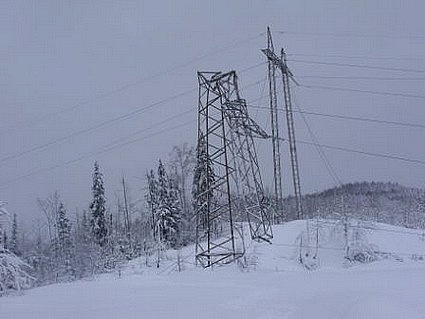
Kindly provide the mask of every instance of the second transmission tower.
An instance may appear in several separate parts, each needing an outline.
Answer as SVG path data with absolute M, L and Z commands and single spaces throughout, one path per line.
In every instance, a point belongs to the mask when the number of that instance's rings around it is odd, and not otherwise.
M 283 90 L 283 94 L 285 106 L 289 148 L 293 181 L 294 193 L 296 204 L 297 219 L 303 218 L 301 191 L 298 160 L 297 155 L 295 133 L 290 88 L 290 80 L 297 84 L 293 77 L 293 74 L 287 66 L 286 55 L 283 49 L 281 49 L 281 56 L 277 56 L 274 50 L 270 28 L 267 28 L 267 32 L 268 48 L 261 51 L 266 55 L 268 61 L 270 96 L 272 132 L 274 166 L 275 190 L 278 210 L 281 212 L 281 205 L 282 192 L 281 179 L 280 158 L 279 143 L 280 139 L 279 135 L 277 115 L 277 99 L 275 77 L 276 70 L 280 71 L 282 76 Z
M 276 80 L 276 73 L 277 67 L 270 58 L 268 61 L 268 71 L 269 91 L 269 95 L 271 118 L 271 135 L 273 154 L 273 166 L 275 205 L 275 211 L 279 219 L 283 214 L 283 202 L 282 179 L 281 167 L 280 144 L 277 103 Z M 270 31 L 268 27 L 267 38 L 267 52 L 274 53 L 274 47 Z M 272 222 L 276 224 L 276 216 L 272 217 Z

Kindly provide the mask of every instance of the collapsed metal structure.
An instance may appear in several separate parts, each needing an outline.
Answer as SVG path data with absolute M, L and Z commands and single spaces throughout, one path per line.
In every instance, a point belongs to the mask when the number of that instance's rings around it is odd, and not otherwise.
M 214 170 L 205 167 L 204 173 L 207 185 L 202 193 L 198 194 L 196 198 L 197 215 L 196 234 L 196 259 L 202 266 L 207 267 L 219 263 L 228 263 L 242 256 L 245 251 L 242 221 L 247 220 L 249 224 L 251 239 L 259 241 L 270 241 L 272 234 L 270 214 L 271 207 L 264 196 L 263 186 L 253 137 L 266 138 L 270 137 L 249 117 L 245 99 L 240 98 L 236 72 L 232 71 L 227 73 L 215 72 L 198 72 L 199 95 L 198 108 L 198 145 L 204 145 L 204 151 Z M 198 156 L 201 151 L 198 146 Z

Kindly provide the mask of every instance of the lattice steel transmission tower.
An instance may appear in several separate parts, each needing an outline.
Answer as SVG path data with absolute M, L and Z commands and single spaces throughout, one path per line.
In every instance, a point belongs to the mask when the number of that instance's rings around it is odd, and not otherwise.
M 270 103 L 271 115 L 274 164 L 278 169 L 275 168 L 275 184 L 281 185 L 275 190 L 281 192 L 275 195 L 278 201 L 282 196 L 280 162 L 279 143 L 280 139 L 279 134 L 277 116 L 277 99 L 275 77 L 276 70 L 280 71 L 282 78 L 283 90 L 284 94 L 283 95 L 285 106 L 289 148 L 293 181 L 294 193 L 296 202 L 297 218 L 301 219 L 303 216 L 299 170 L 297 155 L 295 133 L 291 98 L 290 87 L 290 80 L 291 80 L 298 85 L 294 78 L 292 73 L 287 65 L 286 55 L 282 47 L 280 58 L 275 54 L 272 39 L 270 28 L 268 26 L 267 31 L 267 37 L 268 45 L 267 49 L 261 49 L 267 58 L 269 71 Z M 275 157 L 276 149 L 279 158 Z
M 276 75 L 277 65 L 270 59 L 268 59 L 268 70 L 269 92 L 270 111 L 271 113 L 270 119 L 271 119 L 271 135 L 273 155 L 273 168 L 275 203 L 276 211 L 278 215 L 283 215 L 283 200 L 282 181 L 281 164 L 280 145 L 280 141 L 277 103 L 276 80 Z M 267 30 L 267 52 L 274 53 L 274 45 L 269 27 Z M 275 216 L 273 216 L 273 223 L 275 223 Z
M 241 223 L 245 218 L 249 221 L 251 237 L 255 240 L 271 241 L 272 233 L 269 210 L 270 206 L 266 203 L 254 142 L 254 136 L 268 138 L 267 134 L 248 116 L 246 101 L 240 98 L 236 73 L 232 71 L 227 73 L 215 72 L 198 72 L 199 93 L 198 110 L 198 159 L 201 155 L 206 158 L 203 171 L 203 191 L 196 196 L 196 216 L 197 220 L 196 231 L 196 258 L 205 268 L 217 263 L 228 263 L 244 255 L 243 229 Z

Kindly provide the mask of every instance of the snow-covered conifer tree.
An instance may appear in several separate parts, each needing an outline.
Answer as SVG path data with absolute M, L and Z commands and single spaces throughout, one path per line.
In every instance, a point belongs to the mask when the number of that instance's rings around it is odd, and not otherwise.
M 74 255 L 73 251 L 74 249 L 73 241 L 71 235 L 71 225 L 69 220 L 63 203 L 60 203 L 59 205 L 57 217 L 57 232 L 58 236 L 57 241 L 57 245 L 59 264 L 59 275 L 64 276 L 68 279 L 74 275 L 75 271 L 73 267 Z
M 196 163 L 196 155 L 195 148 L 185 143 L 180 146 L 174 146 L 170 154 L 170 172 L 169 176 L 174 182 L 174 187 L 178 192 L 180 205 L 182 210 L 179 225 L 180 239 L 182 244 L 187 244 L 193 240 L 193 236 L 194 224 L 192 219 L 193 215 L 192 207 L 189 203 L 187 193 L 187 185 L 189 185 L 188 181 L 192 182 L 193 179 L 194 167 Z
M 4 224 L 9 221 L 9 215 L 6 209 L 5 208 L 6 202 L 0 200 L 0 237 L 4 237 L 3 233 L 5 232 L 4 228 Z M 4 245 L 6 241 L 4 241 L 0 240 L 0 250 L 4 250 L 5 249 Z
M 4 248 L 3 243 L 0 243 L 0 296 L 4 295 L 9 291 L 14 290 L 18 291 L 22 289 L 29 288 L 34 280 L 34 278 L 29 275 L 28 271 L 31 267 L 23 261 L 17 256 L 12 252 Z M 3 227 L 5 223 L 9 220 L 7 211 L 4 207 L 6 203 L 0 200 L 0 233 L 2 233 Z
M 168 197 L 170 210 L 174 220 L 173 230 L 170 239 L 172 246 L 180 245 L 181 240 L 181 229 L 180 225 L 181 225 L 183 211 L 182 206 L 180 199 L 178 187 L 173 179 L 169 179 L 169 192 Z
M 23 261 L 17 256 L 11 252 L 3 249 L 4 250 L 0 250 L 0 296 L 4 295 L 9 291 L 19 291 L 23 289 L 30 288 L 34 280 L 34 278 L 27 273 L 31 267 Z
M 1 229 L 0 232 L 0 246 L 4 245 L 3 246 L 4 249 L 8 249 L 9 247 L 8 248 L 9 241 L 7 236 L 7 232 L 5 231 L 3 231 L 3 235 L 1 235 Z
M 91 214 L 91 228 L 93 236 L 95 241 L 99 246 L 103 247 L 107 244 L 108 234 L 108 230 L 106 212 L 106 205 L 105 192 L 103 182 L 103 176 L 100 171 L 99 166 L 96 161 L 94 165 L 93 181 L 92 192 L 93 198 L 92 202 L 90 206 Z
M 149 206 L 150 214 L 149 223 L 151 227 L 152 231 L 153 238 L 156 238 L 156 234 L 155 229 L 156 222 L 155 220 L 156 210 L 158 206 L 158 200 L 157 181 L 153 170 L 151 170 L 147 175 L 148 187 L 147 202 Z
M 77 226 L 75 233 L 75 261 L 76 277 L 82 277 L 88 274 L 92 274 L 94 270 L 93 268 L 92 261 L 95 255 L 94 249 L 95 245 L 93 242 L 93 238 L 90 225 L 90 220 L 87 216 L 86 211 L 83 211 L 82 217 Z
M 178 201 L 177 195 L 171 189 L 169 179 L 164 166 L 161 161 L 159 161 L 157 187 L 157 198 L 158 204 L 155 213 L 155 223 L 156 235 L 159 236 L 159 241 L 168 245 L 175 246 L 178 232 L 178 221 L 180 217 L 179 213 L 180 213 L 179 209 L 177 205 Z
M 20 255 L 18 243 L 18 230 L 17 215 L 15 214 L 13 214 L 13 219 L 11 236 L 9 246 L 10 251 L 19 256 Z

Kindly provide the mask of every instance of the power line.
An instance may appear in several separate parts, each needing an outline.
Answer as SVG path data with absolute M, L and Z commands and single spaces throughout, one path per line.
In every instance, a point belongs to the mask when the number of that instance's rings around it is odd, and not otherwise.
M 336 150 L 347 152 L 355 153 L 370 156 L 384 158 L 394 160 L 402 161 L 417 164 L 425 165 L 425 161 L 417 159 L 413 159 L 396 155 L 378 153 L 360 150 L 350 148 L 342 147 L 337 146 L 305 141 L 297 139 L 297 142 L 303 144 L 322 147 L 322 148 L 326 148 Z M 385 124 L 396 124 L 388 121 L 389 122 Z M 254 106 L 247 104 L 251 107 L 257 107 L 259 106 Z M 282 141 L 286 141 L 286 139 L 281 138 Z M 297 111 L 305 113 L 307 112 L 301 111 Z M 292 112 L 297 112 L 296 110 Z M 266 107 L 260 107 L 265 108 Z M 405 124 L 407 123 L 402 123 Z
M 196 91 L 198 89 L 194 89 L 188 90 L 166 98 L 148 105 L 142 106 L 137 107 L 135 110 L 97 124 L 93 126 L 74 132 L 70 134 L 40 145 L 37 145 L 33 147 L 18 153 L 4 157 L 5 158 L 0 159 L 0 164 L 4 163 L 11 160 L 16 159 L 28 154 L 41 150 L 45 149 L 56 144 L 61 143 L 76 137 L 95 131 L 95 130 L 107 127 L 114 123 L 130 119 L 132 117 L 143 113 L 143 112 L 170 101 L 184 96 Z M 243 69 L 239 71 L 241 73 L 246 72 L 252 69 L 262 65 L 267 62 L 261 62 Z M 263 82 L 260 80 L 243 87 L 245 88 L 253 86 Z
M 138 142 L 154 136 L 159 135 L 164 133 L 193 123 L 193 120 L 188 121 L 176 126 L 169 128 L 163 130 L 149 135 L 129 141 L 124 141 L 132 137 L 151 129 L 189 113 L 192 112 L 192 108 L 181 113 L 169 117 L 162 121 L 155 123 L 150 126 L 137 131 L 131 134 L 114 141 L 104 146 L 102 150 L 96 151 L 65 162 L 60 164 L 55 165 L 47 168 L 43 168 L 25 175 L 9 180 L 2 184 L 0 184 L 0 189 L 8 185 L 17 181 L 59 168 L 99 154 L 100 154 Z M 260 80 L 243 87 L 246 88 L 263 82 L 263 80 Z
M 268 62 L 262 62 L 255 64 L 246 68 L 239 70 L 238 73 L 241 73 L 246 72 L 258 67 L 266 64 Z
M 332 37 L 355 38 L 363 38 L 368 39 L 373 38 L 392 39 L 390 40 L 397 39 L 425 39 L 425 35 L 400 35 L 390 34 L 392 35 L 384 34 L 374 34 L 366 33 L 368 34 L 358 33 L 343 33 L 321 32 L 303 32 L 281 31 L 273 31 L 274 33 L 279 34 L 283 34 L 293 36 L 319 36 Z
M 159 101 L 153 103 L 146 106 L 139 107 L 132 111 L 111 119 L 100 123 L 95 125 L 88 128 L 83 129 L 62 137 L 46 143 L 39 145 L 33 147 L 16 154 L 4 157 L 0 160 L 0 164 L 36 151 L 41 150 L 53 145 L 64 142 L 77 136 L 85 134 L 93 131 L 100 128 L 106 127 L 113 123 L 128 119 L 142 112 L 175 99 L 179 98 L 195 91 L 195 88 L 187 91 L 171 96 Z
M 367 122 L 390 125 L 400 126 L 416 128 L 425 129 L 425 125 L 416 123 L 404 122 L 395 121 L 383 120 L 372 118 L 361 117 L 353 116 L 342 115 L 327 113 L 309 111 L 301 110 L 294 110 L 291 112 L 297 113 L 315 116 L 347 120 Z M 249 104 L 248 106 L 257 109 L 261 109 L 268 110 L 268 107 L 257 105 L 253 105 Z M 282 111 L 284 110 L 279 110 Z
M 413 159 L 396 155 L 376 153 L 360 150 L 353 149 L 349 148 L 330 145 L 304 141 L 297 139 L 297 142 L 308 145 L 317 146 L 324 148 L 332 149 L 342 151 L 360 154 L 376 157 L 386 158 L 389 159 L 407 162 L 418 164 L 425 165 L 425 161 L 417 159 Z M 400 123 L 387 121 L 378 121 L 381 122 L 385 122 L 385 124 L 402 124 Z M 257 106 L 248 104 L 248 106 L 256 108 L 266 109 L 266 107 Z M 294 111 L 291 112 L 296 112 L 301 113 L 299 112 L 308 113 L 303 111 Z M 282 141 L 286 141 L 287 139 L 281 138 Z M 374 121 L 373 119 L 368 121 Z M 402 123 L 404 125 L 407 123 Z M 415 124 L 411 124 L 415 126 Z
M 4 183 L 0 184 L 0 189 L 20 180 L 53 170 L 58 168 L 72 164 L 82 160 L 88 158 L 107 152 L 147 139 L 179 128 L 193 123 L 193 120 L 188 121 L 178 125 L 156 132 L 149 135 L 145 136 L 125 142 L 119 143 L 121 141 L 135 135 L 150 129 L 165 122 L 175 118 L 177 116 L 174 116 L 158 123 L 156 123 L 149 127 L 138 131 L 130 135 L 103 146 L 101 150 L 87 154 L 71 160 L 58 164 L 52 166 L 47 168 L 43 168 L 25 175 L 20 176 L 16 178 L 9 180 Z
M 416 159 L 412 159 L 395 155 L 377 153 L 360 150 L 353 149 L 349 148 L 311 142 L 303 141 L 298 139 L 297 142 L 308 145 L 319 146 L 319 147 L 349 152 L 371 156 L 384 158 L 419 164 L 425 165 L 425 161 Z M 346 118 L 350 119 L 382 123 L 388 124 L 392 124 L 417 127 L 424 128 L 425 126 L 418 124 L 397 122 L 387 121 L 383 121 L 371 119 L 358 118 L 354 118 L 343 116 L 337 116 L 312 112 L 298 111 L 291 111 L 294 112 L 308 114 L 320 115 L 341 118 Z M 268 109 L 265 107 L 257 106 L 248 104 L 248 106 L 255 108 Z M 287 141 L 282 138 L 281 141 Z
M 347 152 L 360 154 L 375 157 L 385 158 L 388 159 L 402 161 L 417 164 L 425 165 L 425 161 L 417 159 L 413 159 L 396 155 L 386 154 L 371 152 L 360 150 L 349 148 L 330 145 L 324 144 L 313 143 L 311 142 L 298 140 L 299 143 L 309 145 L 318 145 L 322 147 L 322 148 L 326 148 L 336 150 Z
M 417 159 L 413 159 L 396 155 L 377 153 L 360 150 L 343 147 L 336 146 L 305 141 L 297 139 L 297 142 L 303 144 L 315 146 L 319 146 L 319 147 L 348 152 L 371 156 L 376 157 L 386 158 L 388 159 L 401 161 L 413 163 L 418 164 L 425 165 L 425 161 Z M 281 139 L 281 140 L 286 142 L 286 139 L 282 138 Z M 297 111 L 292 111 L 295 112 Z
M 359 121 L 375 123 L 390 125 L 402 126 L 409 127 L 425 129 L 425 125 L 421 124 L 405 122 L 393 121 L 374 119 L 370 118 L 360 117 L 341 115 L 332 114 L 306 111 L 301 111 L 298 113 L 303 113 L 309 115 L 325 117 L 340 119 L 344 119 L 348 120 Z
M 187 61 L 169 68 L 163 71 L 158 72 L 152 75 L 138 79 L 120 86 L 108 92 L 103 93 L 95 96 L 82 102 L 73 105 L 45 115 L 23 126 L 24 127 L 31 126 L 37 123 L 45 120 L 77 109 L 81 107 L 89 104 L 97 100 L 107 98 L 130 88 L 149 81 L 160 77 L 172 72 L 176 70 L 189 65 L 195 62 L 225 51 L 234 47 L 248 42 L 258 38 L 262 36 L 262 34 L 257 34 L 257 35 L 248 37 L 234 42 L 230 44 L 217 49 L 210 52 L 191 59 Z M 2 132 L 4 133 L 18 129 L 23 127 L 16 127 Z
M 106 145 L 108 146 L 112 146 L 120 143 L 127 140 L 132 137 L 135 136 L 139 135 L 139 134 L 162 125 L 175 119 L 181 117 L 190 113 L 193 111 L 191 107 L 190 109 L 167 118 L 159 122 L 153 124 L 147 127 L 145 127 L 130 134 L 120 138 Z
M 357 59 L 362 60 L 360 59 L 369 60 L 386 60 L 407 61 L 425 61 L 425 57 L 387 57 L 365 56 L 355 56 L 345 55 L 323 54 L 319 54 L 291 53 L 293 54 L 288 54 L 288 56 L 311 57 L 332 58 L 354 59 Z
M 337 76 L 315 75 L 297 75 L 297 78 L 303 78 L 324 79 L 336 79 L 341 80 L 339 79 L 346 80 L 372 80 L 391 81 L 424 81 L 425 77 L 390 77 L 368 76 Z
M 291 59 L 288 61 L 295 62 L 309 64 L 328 65 L 332 66 L 349 67 L 357 68 L 370 69 L 388 71 L 406 72 L 417 73 L 425 73 L 425 70 L 412 69 L 402 68 L 397 68 L 378 66 L 373 65 L 357 64 L 346 63 L 332 62 L 314 61 L 306 60 L 295 59 Z
M 297 101 L 295 94 L 293 96 L 294 102 L 300 113 L 309 133 L 311 139 L 317 146 L 315 147 L 327 170 L 331 177 L 337 185 L 342 185 L 341 179 L 340 179 L 329 160 L 326 154 L 321 147 L 316 136 L 312 130 Z
M 425 95 L 421 95 L 405 93 L 391 92 L 380 91 L 364 90 L 360 89 L 344 88 L 331 86 L 311 85 L 301 85 L 298 87 L 302 87 L 310 89 L 320 89 L 324 90 L 343 91 L 348 92 L 363 93 L 376 95 L 391 96 L 392 96 L 421 99 L 425 99 Z

